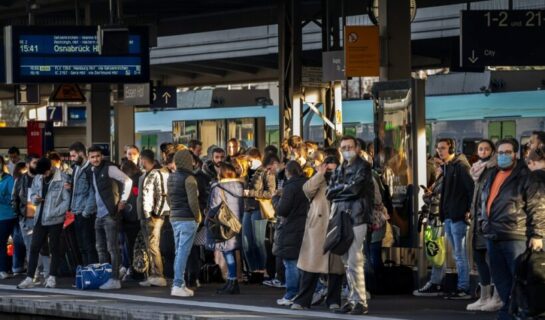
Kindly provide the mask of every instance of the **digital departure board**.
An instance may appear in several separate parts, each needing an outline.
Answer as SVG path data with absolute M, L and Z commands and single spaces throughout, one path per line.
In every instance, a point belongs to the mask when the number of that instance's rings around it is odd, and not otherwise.
M 149 81 L 149 52 L 147 27 L 129 27 L 129 34 L 128 53 L 121 55 L 100 55 L 97 40 L 97 27 L 67 26 L 58 27 L 38 26 L 9 26 L 5 28 L 6 68 L 6 83 L 140 83 Z

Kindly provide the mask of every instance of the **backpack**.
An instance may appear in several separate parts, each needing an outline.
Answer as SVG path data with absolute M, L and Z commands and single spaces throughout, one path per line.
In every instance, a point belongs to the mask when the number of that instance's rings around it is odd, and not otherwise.
M 330 219 L 328 225 L 326 237 L 323 250 L 325 255 L 328 251 L 337 255 L 344 255 L 349 249 L 352 244 L 354 238 L 353 225 L 351 219 L 351 214 L 350 210 L 336 210 Z
M 510 313 L 517 316 L 522 315 L 522 318 L 545 316 L 545 305 L 542 298 L 545 297 L 545 251 L 540 251 L 536 252 L 531 249 L 527 249 L 524 253 L 519 256 L 516 260 L 515 274 L 514 283 L 511 296 L 512 296 L 509 309 Z
M 242 226 L 237 217 L 228 206 L 225 199 L 224 189 L 220 187 L 220 193 L 222 200 L 220 204 L 216 208 L 211 208 L 207 215 L 206 220 L 207 224 L 206 226 L 209 233 L 216 242 L 222 242 L 231 239 L 241 232 Z

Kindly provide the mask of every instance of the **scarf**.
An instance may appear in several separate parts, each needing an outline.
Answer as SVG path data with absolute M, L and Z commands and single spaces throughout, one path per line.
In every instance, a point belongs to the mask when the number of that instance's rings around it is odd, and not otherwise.
M 496 165 L 496 160 L 494 156 L 487 161 L 484 161 L 480 160 L 474 163 L 470 169 L 470 173 L 474 181 L 477 182 L 484 171 L 485 169 L 493 167 Z

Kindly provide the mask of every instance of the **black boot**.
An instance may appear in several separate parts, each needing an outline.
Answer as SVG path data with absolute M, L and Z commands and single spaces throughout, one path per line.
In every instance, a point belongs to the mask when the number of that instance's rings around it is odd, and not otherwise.
M 228 280 L 227 285 L 223 288 L 216 291 L 217 294 L 239 294 L 240 292 L 239 283 L 238 285 L 238 280 Z

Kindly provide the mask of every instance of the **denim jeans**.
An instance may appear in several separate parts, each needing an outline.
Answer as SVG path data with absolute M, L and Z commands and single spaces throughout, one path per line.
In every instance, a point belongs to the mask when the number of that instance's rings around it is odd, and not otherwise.
M 75 219 L 74 223 L 76 239 L 80 253 L 82 258 L 82 262 L 84 266 L 98 262 L 98 255 L 96 249 L 95 242 L 95 224 L 96 216 L 92 215 L 85 217 L 81 214 L 75 215 Z
M 185 273 L 187 261 L 193 244 L 198 225 L 195 221 L 171 221 L 174 235 L 175 246 L 174 277 L 173 286 L 177 287 L 181 287 L 185 286 L 184 273 Z
M 469 291 L 469 264 L 466 241 L 468 226 L 464 221 L 460 221 L 454 222 L 450 219 L 446 219 L 444 223 L 445 234 L 452 247 L 455 260 L 458 277 L 457 289 L 465 291 Z
M 119 271 L 121 260 L 121 252 L 118 244 L 119 230 L 119 224 L 118 220 L 114 219 L 111 214 L 101 217 L 97 217 L 95 223 L 96 243 L 96 247 L 100 263 L 106 263 L 110 262 L 112 266 L 112 279 L 119 280 Z
M 7 254 L 7 244 L 9 236 L 12 234 L 14 226 L 17 222 L 16 218 L 12 219 L 6 220 L 0 220 L 0 272 L 8 272 L 8 264 L 9 264 L 8 260 L 9 258 Z
M 260 210 L 249 211 L 251 212 L 245 212 L 243 216 L 243 226 L 242 230 L 243 242 L 243 249 L 244 255 L 251 271 L 261 270 L 265 270 L 267 255 L 265 245 L 265 239 L 267 223 L 267 220 L 263 219 Z
M 290 260 L 286 259 L 283 259 L 283 263 L 285 267 L 286 288 L 286 292 L 283 299 L 291 300 L 297 295 L 299 291 L 299 287 L 300 271 L 297 267 L 297 259 Z
M 432 264 L 431 277 L 430 281 L 432 284 L 441 285 L 442 285 L 444 276 L 445 274 L 445 270 L 444 263 L 441 267 L 433 266 Z
M 236 280 L 237 278 L 237 267 L 235 255 L 235 250 L 231 250 L 233 251 L 224 251 L 223 254 L 225 261 L 227 265 L 228 273 L 228 280 Z
M 499 311 L 497 319 L 501 320 L 514 318 L 508 314 L 509 304 L 509 299 L 511 292 L 515 270 L 515 264 L 517 257 L 526 251 L 526 241 L 498 241 L 488 240 L 487 245 L 491 269 L 491 274 L 498 293 L 503 303 L 503 307 Z
M 491 276 L 489 263 L 487 260 L 487 249 L 475 249 L 474 247 L 473 254 L 474 262 L 475 262 L 479 276 L 479 280 L 481 285 L 491 285 Z
M 13 228 L 12 235 L 14 249 L 13 258 L 12 271 L 15 273 L 19 273 L 24 270 L 24 266 L 26 253 L 26 249 L 22 233 L 18 221 L 16 221 Z

